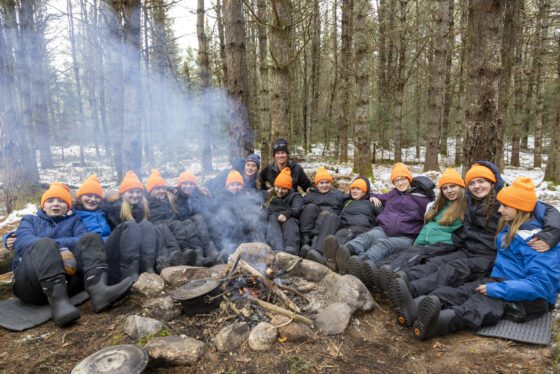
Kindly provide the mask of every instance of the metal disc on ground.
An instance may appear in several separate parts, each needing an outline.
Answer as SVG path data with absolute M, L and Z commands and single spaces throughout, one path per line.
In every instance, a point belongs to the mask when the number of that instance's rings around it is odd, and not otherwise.
M 135 374 L 142 373 L 148 364 L 148 355 L 144 349 L 134 345 L 116 345 L 118 346 L 108 347 L 98 351 L 83 360 L 72 370 L 72 374 L 87 374 L 100 373 L 123 374 Z
M 178 288 L 169 294 L 174 299 L 179 301 L 193 299 L 197 297 L 205 295 L 216 289 L 219 285 L 219 282 L 215 280 L 207 278 L 191 281 Z

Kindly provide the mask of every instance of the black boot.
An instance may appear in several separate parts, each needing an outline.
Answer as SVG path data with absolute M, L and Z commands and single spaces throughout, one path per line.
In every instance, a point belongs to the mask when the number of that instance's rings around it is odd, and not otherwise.
M 419 305 L 421 301 L 424 297 L 413 298 L 406 282 L 400 278 L 394 278 L 391 283 L 390 292 L 390 298 L 394 310 L 397 316 L 397 322 L 402 326 L 411 327 L 418 315 Z
M 348 274 L 349 272 L 349 262 L 351 255 L 351 253 L 348 247 L 344 245 L 341 245 L 337 247 L 335 258 L 336 264 L 341 275 L 342 274 Z
M 85 290 L 89 293 L 95 312 L 99 313 L 108 309 L 114 304 L 128 295 L 131 288 L 134 282 L 130 277 L 123 279 L 120 283 L 110 286 L 107 283 L 107 275 L 106 271 L 97 269 L 92 272 L 88 272 L 85 276 Z
M 51 310 L 51 314 L 55 324 L 61 327 L 69 324 L 80 318 L 80 314 L 79 309 L 72 305 L 69 299 L 66 286 L 66 282 L 63 275 L 50 280 L 42 281 L 41 284 L 43 291 L 47 297 Z
M 303 234 L 301 238 L 301 245 L 311 245 L 311 238 L 309 234 Z
M 306 258 L 309 260 L 325 265 L 325 263 L 323 255 L 319 252 L 315 250 L 311 249 L 307 254 Z
M 374 262 L 370 260 L 366 260 L 361 263 L 361 272 L 364 279 L 364 284 L 368 289 L 371 293 L 374 293 L 375 286 L 374 281 L 375 274 L 378 270 Z
M 351 256 L 348 261 L 348 274 L 352 275 L 359 279 L 363 283 L 365 283 L 365 279 L 363 274 L 362 271 L 362 262 L 358 256 Z
M 338 242 L 334 235 L 329 235 L 325 238 L 323 247 L 324 253 L 325 263 L 327 267 L 336 272 L 338 270 L 337 265 L 337 258 Z
M 197 259 L 195 263 L 195 266 L 202 267 L 209 267 L 213 266 L 214 262 L 213 258 L 204 256 L 204 250 L 201 248 L 196 248 L 195 250 L 197 254 Z
M 198 254 L 196 250 L 194 249 L 187 249 L 184 253 L 185 262 L 180 264 L 180 265 L 184 265 L 183 264 L 190 266 L 194 266 L 196 263 L 198 258 Z M 179 264 L 173 265 L 171 266 L 175 266 L 179 265 Z
M 441 336 L 452 332 L 451 322 L 455 316 L 455 312 L 451 309 L 441 310 L 441 303 L 438 297 L 434 296 L 426 296 L 419 305 L 419 312 L 417 320 L 414 323 L 413 328 L 414 336 L 420 340 L 426 340 L 436 336 Z
M 130 261 L 130 263 L 125 264 L 121 263 L 120 271 L 121 275 L 119 282 L 126 278 L 129 277 L 135 282 L 138 280 L 139 276 L 139 259 L 135 259 Z
M 299 256 L 306 259 L 308 254 L 312 249 L 309 245 L 306 244 L 301 247 L 299 252 Z
M 395 276 L 395 273 L 390 265 L 384 265 L 379 268 L 379 272 L 376 275 L 375 283 L 378 291 L 383 297 L 389 297 L 392 281 Z

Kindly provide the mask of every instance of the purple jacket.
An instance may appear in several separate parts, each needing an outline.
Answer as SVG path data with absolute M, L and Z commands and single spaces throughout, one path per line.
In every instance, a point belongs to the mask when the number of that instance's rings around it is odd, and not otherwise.
M 416 237 L 421 230 L 424 224 L 424 216 L 427 204 L 431 201 L 429 197 L 421 193 L 409 191 L 402 193 L 396 189 L 392 189 L 389 193 L 383 194 L 372 194 L 384 204 L 384 211 L 376 217 L 380 226 L 388 236 L 403 236 Z

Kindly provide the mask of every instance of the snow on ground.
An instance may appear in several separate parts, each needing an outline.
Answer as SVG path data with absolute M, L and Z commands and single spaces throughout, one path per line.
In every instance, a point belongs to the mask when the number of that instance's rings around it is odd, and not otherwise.
M 13 211 L 12 213 L 7 216 L 9 217 L 0 216 L 0 229 L 12 223 L 14 223 L 20 221 L 23 216 L 29 214 L 33 214 L 37 212 L 37 208 L 36 204 L 28 203 L 25 208 L 17 211 Z

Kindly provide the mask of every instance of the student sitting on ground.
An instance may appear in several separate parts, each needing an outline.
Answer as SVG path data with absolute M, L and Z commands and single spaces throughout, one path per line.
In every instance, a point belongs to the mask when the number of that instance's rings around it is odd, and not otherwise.
M 284 168 L 277 177 L 274 183 L 274 190 L 269 193 L 263 206 L 268 214 L 266 238 L 268 242 L 275 251 L 282 250 L 294 255 L 298 255 L 299 241 L 299 224 L 298 220 L 303 203 L 302 195 L 291 190 L 292 182 L 290 168 Z
M 119 283 L 112 286 L 108 286 L 106 256 L 101 237 L 95 233 L 88 233 L 81 219 L 71 212 L 72 202 L 68 187 L 59 183 L 52 183 L 41 199 L 41 209 L 34 215 L 24 216 L 16 232 L 16 239 L 14 245 L 15 255 L 13 263 L 14 277 L 13 291 L 15 296 L 24 302 L 36 305 L 49 304 L 54 322 L 60 327 L 73 322 L 80 317 L 79 309 L 72 305 L 68 297 L 84 289 L 89 293 L 95 312 L 100 312 L 110 307 L 116 302 L 127 295 L 133 283 L 131 278 L 125 278 Z
M 537 252 L 528 244 L 534 235 L 541 231 L 543 226 L 532 214 L 538 201 L 531 178 L 518 177 L 511 186 L 504 188 L 498 193 L 497 198 L 501 205 L 499 209 L 501 216 L 498 226 L 498 235 L 496 240 L 498 248 L 496 259 L 490 277 L 468 283 L 456 288 L 451 287 L 437 288 L 419 302 L 418 311 L 413 327 L 415 337 L 422 340 L 467 329 L 476 330 L 482 326 L 495 325 L 503 318 L 524 322 L 537 318 L 555 307 L 560 281 L 560 265 L 559 260 L 560 244 L 545 252 Z M 404 311 L 411 302 L 409 297 L 401 307 Z M 399 279 L 394 282 L 403 281 Z

